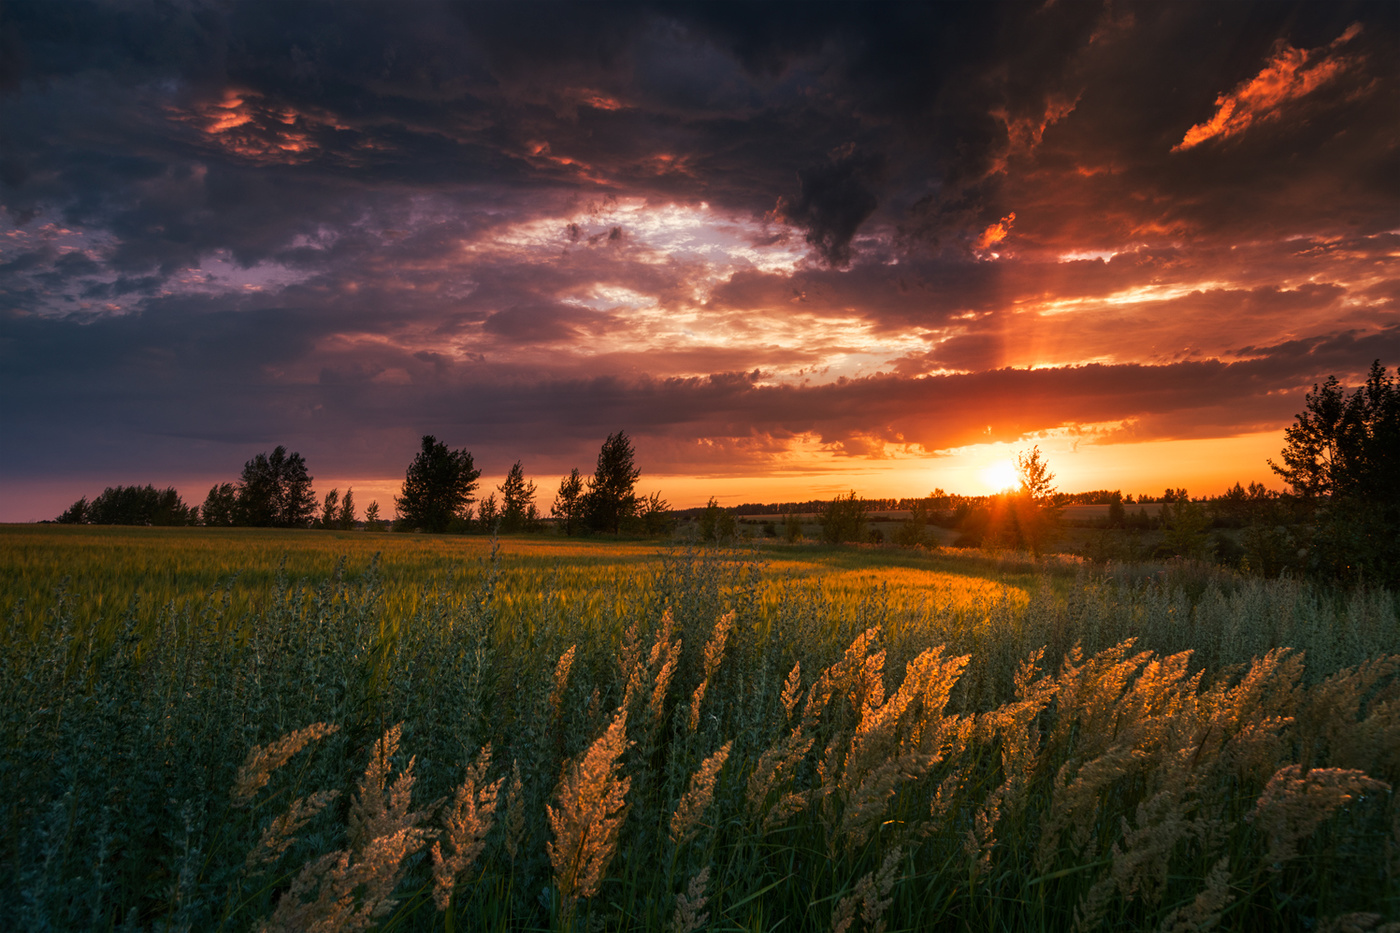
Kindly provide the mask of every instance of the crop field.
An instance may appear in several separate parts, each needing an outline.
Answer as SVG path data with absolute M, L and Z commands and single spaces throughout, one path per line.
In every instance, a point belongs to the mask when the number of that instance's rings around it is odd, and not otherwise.
M 1369 930 L 1400 921 L 1400 610 L 1387 590 L 1326 591 L 1298 581 L 1247 578 L 1189 564 L 1116 568 L 970 552 L 766 545 L 726 550 L 649 542 L 224 529 L 0 526 L 0 698 L 0 913 L 15 929 L 54 930 L 1114 930 Z

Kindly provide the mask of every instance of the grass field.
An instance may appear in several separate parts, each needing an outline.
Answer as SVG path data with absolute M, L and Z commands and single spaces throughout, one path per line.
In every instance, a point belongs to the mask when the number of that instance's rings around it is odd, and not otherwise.
M 737 550 L 698 550 L 646 542 L 236 530 L 0 526 L 0 609 L 3 613 L 0 912 L 25 929 L 595 929 L 752 930 L 1371 929 L 1400 918 L 1400 813 L 1391 790 L 1400 774 L 1400 616 L 1389 592 L 1322 592 L 1296 581 L 1244 579 L 1189 565 L 1095 571 L 1080 564 L 968 553 L 773 545 Z

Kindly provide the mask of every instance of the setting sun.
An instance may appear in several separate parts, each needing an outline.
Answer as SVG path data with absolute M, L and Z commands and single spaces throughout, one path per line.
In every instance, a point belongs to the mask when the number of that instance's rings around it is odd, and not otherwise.
M 979 476 L 988 489 L 993 492 L 1000 492 L 1015 487 L 1018 483 L 1018 478 L 1015 461 L 1011 460 L 1002 460 L 991 463 L 980 472 Z

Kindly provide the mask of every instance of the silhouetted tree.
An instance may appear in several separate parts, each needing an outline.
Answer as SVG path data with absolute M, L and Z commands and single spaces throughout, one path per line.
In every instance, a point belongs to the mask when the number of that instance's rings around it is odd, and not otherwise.
M 236 523 L 256 527 L 307 527 L 315 514 L 316 504 L 305 462 L 299 453 L 288 454 L 284 446 L 278 445 L 271 454 L 261 453 L 245 463 L 238 487 Z
M 336 527 L 342 530 L 353 530 L 356 524 L 355 513 L 355 507 L 353 497 L 353 488 L 349 487 L 347 491 L 336 516 Z
M 1113 528 L 1122 528 L 1126 522 L 1126 510 L 1121 492 L 1114 490 L 1113 497 L 1109 503 L 1109 508 L 1106 521 L 1107 526 Z
M 335 528 L 339 514 L 339 494 L 338 489 L 333 489 L 325 495 L 321 517 L 317 524 L 319 528 L 328 529 Z
M 594 476 L 589 480 L 587 492 L 583 495 L 583 512 L 586 525 L 591 531 L 618 533 L 624 521 L 636 512 L 635 484 L 641 472 L 634 464 L 634 450 L 624 431 L 619 431 L 606 439 L 600 451 Z
M 160 490 L 150 485 L 142 486 L 109 486 L 89 504 L 85 497 L 76 502 L 57 519 L 61 522 L 119 525 L 146 525 L 177 526 L 194 524 L 198 516 L 198 510 L 185 504 L 173 487 Z
M 69 524 L 82 524 L 87 523 L 87 517 L 90 504 L 85 496 L 75 502 L 55 519 L 58 523 Z
M 381 531 L 381 526 L 380 511 L 377 501 L 372 501 L 365 511 L 365 524 L 368 531 Z
M 864 541 L 866 516 L 864 505 L 857 497 L 856 491 L 852 490 L 845 496 L 839 496 L 827 503 L 819 518 L 821 524 L 823 541 L 830 544 L 838 544 L 848 541 Z
M 422 448 L 408 468 L 400 497 L 395 498 L 399 519 L 404 527 L 439 533 L 447 531 L 454 519 L 469 520 L 470 508 L 480 471 L 473 468 L 473 457 L 467 450 L 451 450 L 432 435 L 422 437 Z
M 517 461 L 510 469 L 504 482 L 497 487 L 502 496 L 500 515 L 501 531 L 507 533 L 534 530 L 538 523 L 538 516 L 534 500 L 536 489 L 535 484 L 525 480 L 521 461 Z
M 699 533 L 702 542 L 720 544 L 733 539 L 736 535 L 737 527 L 733 512 L 719 506 L 715 498 L 711 497 L 698 519 Z
M 574 468 L 569 475 L 562 479 L 550 513 L 561 522 L 561 527 L 566 535 L 572 536 L 579 527 L 582 517 L 583 481 L 578 469 Z
M 1048 465 L 1035 445 L 1028 453 L 1017 454 L 1018 488 L 992 498 L 985 518 L 986 524 L 981 539 L 983 544 L 994 547 L 1027 548 L 1037 557 L 1058 532 L 1059 509 L 1055 502 L 1056 492 Z
M 668 502 L 662 498 L 659 490 L 640 500 L 640 518 L 643 532 L 650 536 L 665 535 L 675 527 L 675 520 Z
M 1288 483 L 1312 516 L 1313 539 L 1307 553 L 1309 569 L 1335 578 L 1400 584 L 1400 460 L 1400 385 L 1376 359 L 1364 385 L 1347 396 L 1334 376 L 1305 396 L 1305 410 L 1296 416 L 1296 423 L 1285 431 L 1287 445 L 1282 452 L 1283 466 L 1270 461 L 1270 467 Z
M 200 517 L 203 525 L 213 527 L 227 527 L 236 524 L 238 505 L 237 489 L 233 483 L 226 482 L 212 486 L 200 511 Z
M 1176 556 L 1202 561 L 1212 555 L 1208 532 L 1211 522 L 1206 510 L 1201 504 L 1193 502 L 1182 488 L 1178 495 L 1174 495 L 1172 501 L 1163 506 L 1164 525 L 1166 529 L 1163 542 L 1158 551 L 1158 556 Z
M 893 539 L 894 543 L 903 547 L 928 546 L 934 543 L 926 528 L 929 519 L 927 506 L 923 500 L 914 504 L 909 517 L 896 528 Z
M 490 492 L 485 498 L 480 501 L 478 508 L 478 528 L 482 533 L 489 534 L 497 530 L 500 517 L 498 504 L 494 492 Z

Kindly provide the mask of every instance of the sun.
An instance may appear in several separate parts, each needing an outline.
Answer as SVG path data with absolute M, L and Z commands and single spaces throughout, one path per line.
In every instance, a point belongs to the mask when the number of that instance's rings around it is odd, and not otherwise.
M 983 468 L 980 474 L 982 480 L 992 492 L 1001 492 L 1015 487 L 1019 481 L 1016 465 L 1012 459 L 996 461 Z

